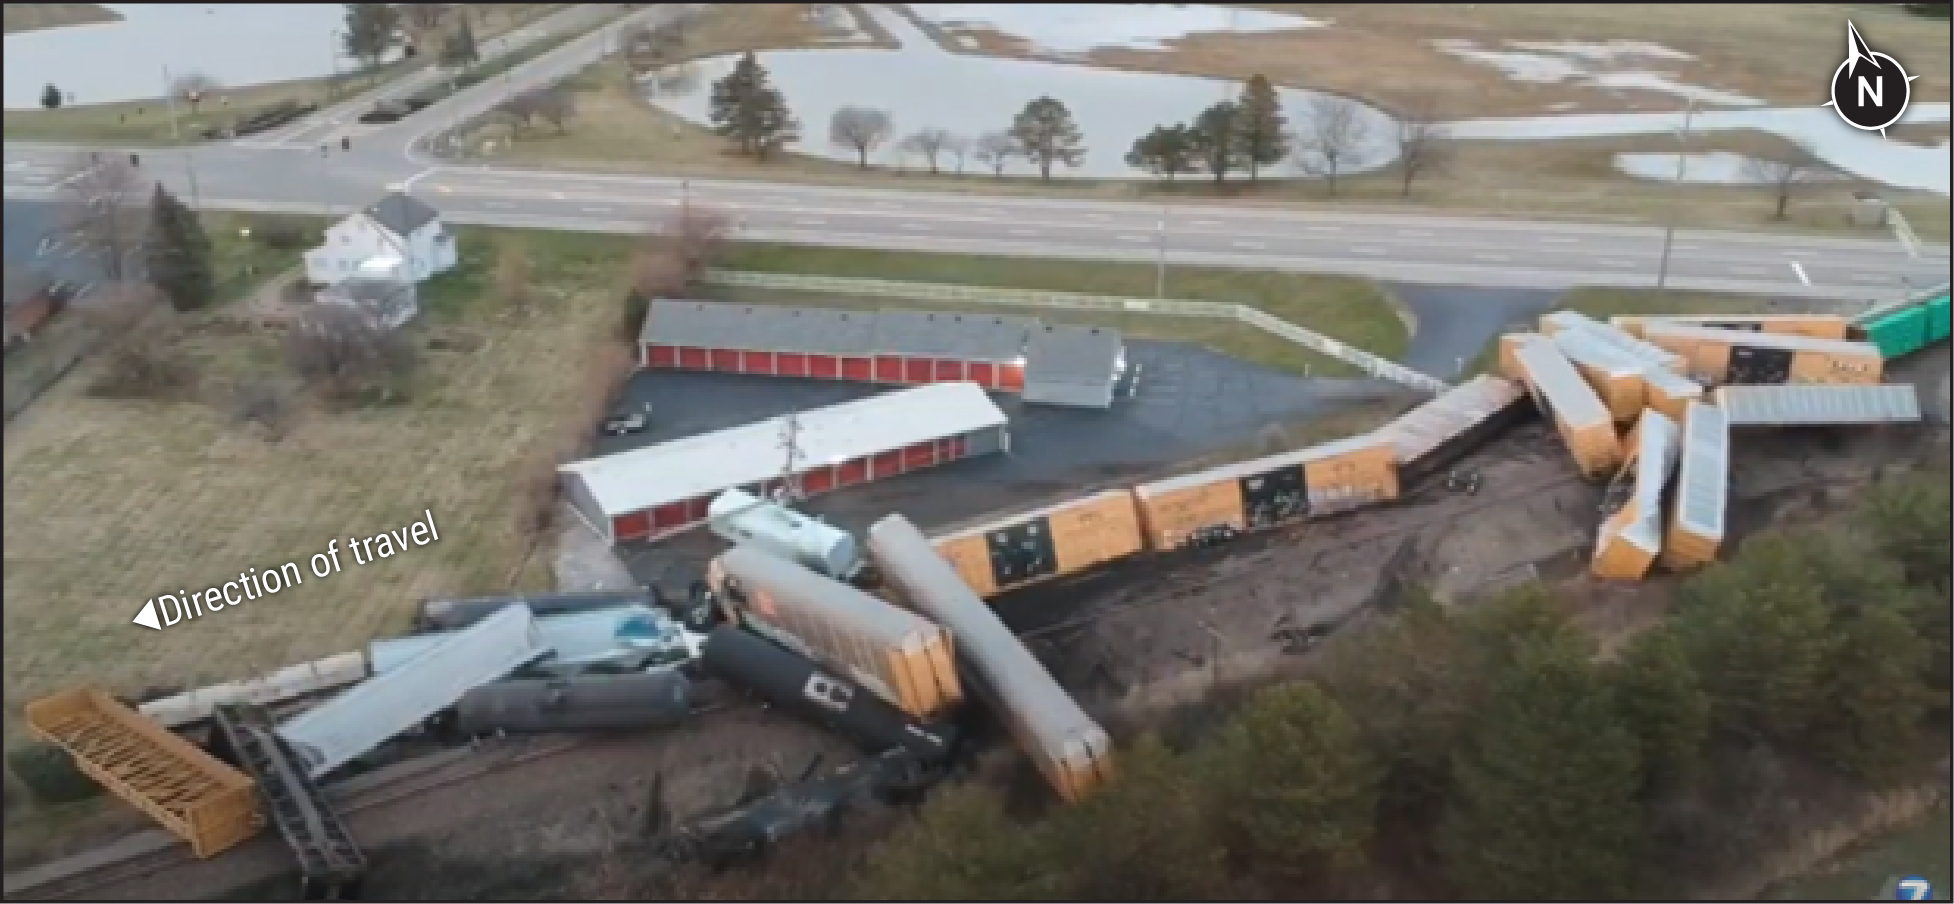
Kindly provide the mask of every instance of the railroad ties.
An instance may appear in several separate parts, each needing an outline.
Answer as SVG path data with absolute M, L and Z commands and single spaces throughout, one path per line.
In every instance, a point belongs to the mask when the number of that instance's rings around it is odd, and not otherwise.
M 347 827 L 302 764 L 276 735 L 274 721 L 264 708 L 244 703 L 217 706 L 212 713 L 219 747 L 235 757 L 237 764 L 255 779 L 267 813 L 295 855 L 300 868 L 304 900 L 357 900 L 368 865 Z

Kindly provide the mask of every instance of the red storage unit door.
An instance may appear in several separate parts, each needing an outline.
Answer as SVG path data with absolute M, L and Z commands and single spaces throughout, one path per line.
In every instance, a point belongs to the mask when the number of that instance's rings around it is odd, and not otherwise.
M 902 383 L 905 378 L 905 359 L 893 356 L 878 356 L 874 362 L 874 370 L 873 381 L 880 383 Z
M 874 369 L 874 359 L 865 357 L 845 357 L 840 359 L 840 379 L 855 382 L 870 383 L 875 382 Z
M 782 352 L 775 356 L 776 375 L 786 377 L 803 377 L 809 375 L 807 354 Z
M 658 507 L 652 514 L 652 529 L 657 530 L 663 530 L 689 523 L 690 519 L 687 502 L 682 501 Z
M 945 463 L 963 458 L 963 451 L 964 439 L 960 436 L 937 440 L 936 461 L 940 463 Z
M 937 450 L 935 441 L 927 441 L 912 445 L 902 450 L 902 462 L 905 470 L 912 470 L 929 467 L 937 463 Z
M 965 380 L 966 362 L 948 359 L 935 361 L 934 382 L 946 382 Z
M 1022 391 L 1024 387 L 1024 373 L 1022 365 L 1008 364 L 999 366 L 1000 373 L 999 390 L 1017 393 Z
M 833 488 L 835 484 L 835 475 L 833 470 L 829 468 L 819 468 L 803 474 L 801 482 L 803 491 L 810 495 L 827 491 Z
M 905 382 L 919 384 L 931 383 L 936 378 L 935 373 L 938 362 L 933 359 L 908 359 L 905 363 Z
M 687 501 L 684 523 L 690 523 L 706 519 L 712 496 L 703 496 Z
M 842 379 L 842 369 L 840 361 L 833 356 L 819 355 L 810 355 L 808 359 L 808 376 L 823 379 Z
M 746 373 L 771 376 L 776 374 L 776 367 L 775 354 L 771 352 L 758 352 L 748 351 L 742 353 L 742 371 Z
M 686 347 L 678 349 L 678 367 L 691 370 L 710 370 L 710 355 L 706 349 Z
M 835 487 L 843 487 L 864 483 L 868 478 L 868 462 L 864 459 L 855 459 L 841 464 L 836 468 Z
M 720 372 L 736 373 L 741 372 L 741 353 L 736 350 L 729 350 L 715 349 L 710 352 L 712 370 Z
M 652 515 L 646 512 L 637 512 L 613 517 L 612 521 L 613 541 L 618 542 L 641 539 L 652 531 Z
M 646 366 L 652 368 L 670 368 L 678 365 L 678 350 L 673 347 L 654 344 L 646 346 Z
M 902 450 L 892 450 L 876 454 L 871 460 L 869 471 L 870 479 L 882 479 L 900 473 L 902 469 Z
M 997 389 L 997 366 L 988 362 L 970 362 L 968 366 L 967 379 L 974 382 L 987 389 Z

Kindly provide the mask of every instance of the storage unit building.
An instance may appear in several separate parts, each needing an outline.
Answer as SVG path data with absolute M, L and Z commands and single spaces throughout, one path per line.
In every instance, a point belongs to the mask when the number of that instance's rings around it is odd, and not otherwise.
M 1609 324 L 1639 339 L 1643 337 L 1646 324 L 1652 321 L 1668 322 L 1709 328 L 1755 332 L 1777 335 L 1791 335 L 1830 340 L 1845 340 L 1849 338 L 1850 321 L 1843 317 L 1828 315 L 1766 315 L 1762 316 L 1672 316 L 1650 317 L 1617 316 L 1610 318 Z
M 1628 459 L 1617 481 L 1632 481 L 1624 504 L 1602 520 L 1591 569 L 1598 578 L 1635 581 L 1646 576 L 1661 551 L 1663 538 L 1663 498 L 1677 463 L 1680 431 L 1668 417 L 1651 409 L 1645 409 L 1630 436 Z
M 706 518 L 712 498 L 734 488 L 765 498 L 781 476 L 785 462 L 781 443 L 783 419 L 769 420 L 565 465 L 558 470 L 570 506 L 597 533 L 614 542 L 643 540 L 696 524 Z M 797 416 L 800 490 L 812 495 L 1008 448 L 1007 418 L 977 384 L 962 382 L 915 387 L 802 413 Z
M 1611 412 L 1553 342 L 1542 338 L 1530 338 L 1518 344 L 1514 354 L 1527 386 L 1541 412 L 1555 425 L 1581 472 L 1592 479 L 1611 473 L 1622 459 L 1622 450 Z
M 920 718 L 931 718 L 957 705 L 963 697 L 951 634 L 932 622 L 857 589 L 751 547 L 738 546 L 710 563 L 707 578 L 727 619 L 838 672 L 904 712 Z
M 1687 358 L 1688 375 L 1700 383 L 1715 385 L 1728 383 L 1769 385 L 1799 383 L 1877 384 L 1882 379 L 1884 358 L 1873 344 L 1706 328 L 1663 322 L 1651 322 L 1644 328 L 1650 342 Z
M 1325 515 L 1398 498 L 1397 449 L 1388 432 L 1378 431 L 1309 448 L 1232 464 L 1138 486 L 1133 489 L 1151 549 L 1174 550 L 1210 530 L 1244 531 L 1262 529 L 1305 518 Z
M 1713 563 L 1724 538 L 1727 513 L 1730 459 L 1729 426 L 1726 411 L 1711 405 L 1691 402 L 1683 422 L 1678 483 L 1672 513 L 1661 556 L 1662 563 L 1673 571 Z
M 1481 374 L 1410 410 L 1377 432 L 1388 439 L 1395 448 L 1401 481 L 1408 484 L 1437 472 L 1524 411 L 1525 391 L 1517 381 Z
M 1017 316 L 905 310 L 851 310 L 752 305 L 697 301 L 657 300 L 650 305 L 640 337 L 640 364 L 647 368 L 691 370 L 902 385 L 968 381 L 995 391 L 1019 393 L 1024 387 L 1026 338 L 1038 321 Z
M 1634 423 L 1645 408 L 1646 380 L 1643 375 L 1650 365 L 1607 343 L 1589 329 L 1568 329 L 1556 333 L 1551 337 L 1555 345 L 1597 393 L 1617 423 Z
M 1146 549 L 1138 513 L 1130 490 L 1106 491 L 940 536 L 932 541 L 937 551 L 978 595 L 988 597 L 1044 579 L 1077 573 Z
M 1762 426 L 1868 425 L 1919 422 L 1922 416 L 1917 389 L 1912 383 L 1855 385 L 1723 386 L 1715 391 L 1716 406 L 1725 411 L 1731 427 Z
M 1111 407 L 1127 365 L 1123 339 L 1119 331 L 1107 327 L 1049 323 L 1032 326 L 1025 348 L 1026 369 L 1023 395 L 1024 401 L 1059 406 L 1105 409 Z

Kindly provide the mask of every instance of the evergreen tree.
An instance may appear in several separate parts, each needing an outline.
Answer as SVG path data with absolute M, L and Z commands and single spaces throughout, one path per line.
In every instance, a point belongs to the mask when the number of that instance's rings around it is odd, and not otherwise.
M 1919 753 L 1913 743 L 1919 738 L 1931 695 L 1924 681 L 1929 647 L 1897 608 L 1869 605 L 1838 619 L 1822 685 L 1822 704 L 1811 720 L 1808 748 L 1830 764 L 1857 777 L 1877 781 L 1890 778 Z
M 886 836 L 873 847 L 854 890 L 859 899 L 899 901 L 958 900 L 1008 901 L 1045 899 L 1053 879 L 1041 866 L 1040 828 L 1016 824 L 1004 811 L 1002 798 L 993 788 L 975 783 L 969 783 L 937 791 L 920 809 L 915 820 Z
M 215 283 L 211 260 L 212 244 L 196 213 L 158 184 L 155 189 L 151 209 L 151 225 L 145 247 L 149 280 L 177 311 L 190 311 L 205 307 L 213 300 Z
M 1819 580 L 1795 538 L 1762 535 L 1747 542 L 1730 562 L 1715 565 L 1683 582 L 1673 623 L 1676 637 L 1710 700 L 1713 732 L 1745 740 L 1795 741 L 1820 703 L 1821 684 L 1830 638 L 1830 620 Z
M 710 101 L 709 117 L 717 134 L 735 141 L 741 153 L 764 161 L 771 152 L 799 138 L 799 124 L 788 109 L 784 96 L 770 84 L 769 75 L 750 50 L 743 55 L 729 74 L 713 83 Z
M 1041 847 L 1050 874 L 1059 878 L 1046 901 L 1166 901 L 1231 900 L 1228 875 L 1222 869 L 1223 851 L 1201 825 L 1203 813 L 1198 785 L 1189 779 L 1189 763 L 1150 735 L 1121 750 L 1118 777 L 1083 801 L 1056 812 L 1046 825 Z
M 1362 743 L 1356 724 L 1338 703 L 1313 683 L 1297 682 L 1268 688 L 1256 694 L 1198 754 L 1199 772 L 1207 792 L 1208 822 L 1231 856 L 1271 882 L 1270 891 L 1294 892 L 1360 865 L 1374 828 L 1381 772 Z
M 1212 105 L 1198 114 L 1189 130 L 1194 156 L 1202 168 L 1209 173 L 1217 184 L 1224 182 L 1228 173 L 1246 164 L 1239 137 L 1239 109 L 1233 102 L 1223 101 Z
M 58 109 L 63 103 L 63 94 L 55 84 L 49 83 L 44 88 L 41 98 L 41 105 L 48 110 Z
M 1032 100 L 1015 117 L 1008 133 L 1015 142 L 1019 153 L 1038 167 L 1043 181 L 1049 181 L 1054 166 L 1061 163 L 1074 168 L 1082 161 L 1085 151 L 1082 134 L 1068 108 L 1060 101 L 1047 96 Z
M 1649 838 L 1637 797 L 1641 782 L 1636 742 L 1617 715 L 1609 689 L 1587 657 L 1564 646 L 1545 644 L 1525 652 L 1498 680 L 1453 765 L 1455 791 L 1437 832 L 1449 879 L 1468 897 L 1519 900 L 1609 900 L 1635 896 L 1639 862 Z
M 1279 96 L 1266 76 L 1255 74 L 1245 83 L 1237 106 L 1238 114 L 1235 120 L 1239 145 L 1251 181 L 1258 180 L 1261 167 L 1275 164 L 1286 158 L 1290 151 L 1290 138 Z
M 1619 709 L 1625 725 L 1639 742 L 1645 777 L 1645 797 L 1677 787 L 1696 775 L 1701 765 L 1709 730 L 1710 703 L 1672 631 L 1660 626 L 1634 639 L 1611 670 Z
M 480 53 L 472 27 L 469 23 L 467 17 L 463 16 L 455 30 L 447 35 L 440 50 L 440 60 L 442 65 L 452 68 L 461 68 L 473 65 L 480 61 Z
M 344 29 L 342 39 L 346 53 L 370 69 L 401 41 L 401 13 L 393 3 L 356 3 L 346 5 Z
M 1174 181 L 1177 175 L 1195 171 L 1196 160 L 1193 155 L 1193 143 L 1187 127 L 1183 125 L 1159 126 L 1136 140 L 1124 161 L 1130 166 L 1161 177 L 1170 182 Z

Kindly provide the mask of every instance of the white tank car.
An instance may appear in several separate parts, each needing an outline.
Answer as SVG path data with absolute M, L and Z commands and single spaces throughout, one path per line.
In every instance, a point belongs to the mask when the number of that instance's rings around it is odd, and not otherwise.
M 747 545 L 838 580 L 847 581 L 854 578 L 862 566 L 860 547 L 855 538 L 847 532 L 778 504 L 736 489 L 723 492 L 711 502 L 708 510 L 709 528 L 714 534 L 736 545 Z

